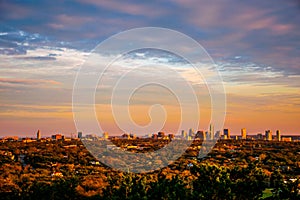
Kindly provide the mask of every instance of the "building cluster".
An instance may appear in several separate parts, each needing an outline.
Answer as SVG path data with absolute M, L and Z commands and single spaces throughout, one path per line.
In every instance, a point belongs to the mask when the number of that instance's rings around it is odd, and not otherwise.
M 101 137 L 95 134 L 89 134 L 83 135 L 83 132 L 78 132 L 76 137 L 72 133 L 70 138 L 66 138 L 63 134 L 55 134 L 50 137 L 46 137 L 42 138 L 41 130 L 38 130 L 36 134 L 36 138 L 20 138 L 16 136 L 3 137 L 0 141 L 4 142 L 5 141 L 22 141 L 26 143 L 37 141 L 65 140 L 79 139 L 92 141 L 96 140 L 119 139 L 126 139 L 133 140 L 141 138 L 150 138 L 156 140 L 161 140 L 159 139 L 168 140 L 178 139 L 187 140 L 192 140 L 196 139 L 205 140 L 226 140 L 230 139 L 237 140 L 255 140 L 278 141 L 282 141 L 286 142 L 293 141 L 300 141 L 300 136 L 296 136 L 294 135 L 290 136 L 286 135 L 282 136 L 280 130 L 276 130 L 275 134 L 272 133 L 272 130 L 266 130 L 264 134 L 263 133 L 259 133 L 255 135 L 249 135 L 245 127 L 241 129 L 240 135 L 231 135 L 230 129 L 227 128 L 223 129 L 223 133 L 220 131 L 214 131 L 214 127 L 212 124 L 209 126 L 209 130 L 205 131 L 201 130 L 195 131 L 191 127 L 188 131 L 182 130 L 180 135 L 175 135 L 171 133 L 167 134 L 161 131 L 157 133 L 151 134 L 141 137 L 137 137 L 136 134 L 129 134 L 125 133 L 120 136 L 109 136 L 109 132 L 104 132 Z
M 29 143 L 38 141 L 42 142 L 51 141 L 57 141 L 61 140 L 68 141 L 73 139 L 77 139 L 76 137 L 74 138 L 72 133 L 71 136 L 72 137 L 65 137 L 65 135 L 61 134 L 54 134 L 49 137 L 42 137 L 41 131 L 39 129 L 36 134 L 36 137 L 28 137 L 20 138 L 17 136 L 10 136 L 4 137 L 0 139 L 1 142 L 12 141 L 21 141 L 25 143 Z M 80 138 L 79 136 L 78 138 Z
M 300 140 L 300 136 L 286 136 L 288 135 L 282 136 L 280 130 L 276 130 L 276 134 L 272 135 L 272 130 L 267 130 L 266 129 L 265 134 L 259 133 L 255 135 L 248 135 L 247 132 L 246 128 L 243 128 L 242 127 L 240 136 L 236 135 L 232 136 L 230 135 L 230 131 L 229 129 L 225 129 L 223 130 L 223 134 L 221 137 L 221 139 L 227 139 L 244 140 L 248 139 L 249 140 L 257 140 L 276 141 L 286 141 L 284 142 L 293 141 L 298 141 Z

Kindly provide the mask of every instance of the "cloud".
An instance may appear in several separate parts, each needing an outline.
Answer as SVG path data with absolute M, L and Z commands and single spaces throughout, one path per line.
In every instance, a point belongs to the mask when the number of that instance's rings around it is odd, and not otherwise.
M 17 105 L 24 103 L 33 104 L 49 104 L 70 103 L 72 96 L 72 88 L 76 72 L 84 62 L 90 50 L 109 36 L 128 29 L 144 26 L 156 26 L 175 29 L 190 36 L 202 44 L 205 49 L 213 56 L 224 80 L 229 96 L 230 111 L 235 115 L 232 119 L 238 122 L 255 122 L 262 119 L 259 112 L 265 108 L 266 112 L 261 114 L 264 120 L 270 115 L 279 115 L 280 111 L 284 114 L 275 119 L 278 124 L 284 121 L 293 121 L 292 126 L 297 128 L 296 114 L 288 115 L 294 110 L 299 110 L 300 64 L 300 25 L 299 4 L 294 1 L 237 1 L 233 0 L 223 1 L 174 0 L 161 2 L 155 1 L 148 2 L 134 1 L 125 2 L 119 1 L 99 1 L 93 0 L 63 1 L 59 3 L 52 1 L 0 1 L 0 14 L 1 22 L 13 28 L 8 28 L 0 24 L 0 71 L 1 75 L 0 84 L 1 97 L 0 101 L 7 108 L 7 101 Z M 152 61 L 163 62 L 176 66 L 183 76 L 195 85 L 199 82 L 197 74 L 186 69 L 183 63 L 164 55 L 152 55 Z M 136 54 L 138 58 L 128 57 L 127 61 L 146 64 L 150 56 L 146 54 Z M 30 110 L 34 111 L 34 115 L 38 115 L 39 111 L 32 107 L 26 108 L 19 106 L 18 118 L 25 113 L 27 117 L 31 116 Z M 123 73 L 122 62 L 111 71 L 112 76 L 117 76 Z M 167 74 L 166 76 L 175 83 L 175 79 Z M 111 59 L 107 55 L 102 55 L 104 59 Z M 46 108 L 43 116 L 47 116 L 48 112 Z M 272 118 L 265 123 L 271 125 Z M 142 98 L 136 102 L 144 102 Z M 14 120 L 12 112 L 9 116 Z M 207 76 L 207 71 L 202 72 Z M 238 119 L 244 117 L 246 120 Z M 135 75 L 140 78 L 140 74 Z
M 144 3 L 146 2 L 140 3 L 139 1 L 125 2 L 113 0 L 109 1 L 86 0 L 85 0 L 81 0 L 80 2 L 94 5 L 101 7 L 99 8 L 104 8 L 109 10 L 123 13 L 131 15 L 137 15 L 151 17 L 155 17 L 157 18 L 167 13 L 167 11 L 165 8 L 156 6 L 154 4 L 148 3 Z
M 7 78 L 0 78 L 0 84 L 10 84 L 27 85 L 59 85 L 62 83 L 52 80 L 45 80 L 29 79 L 23 79 Z
M 197 39 L 210 51 L 217 52 L 215 59 L 233 56 L 237 55 L 250 56 L 253 61 L 264 63 L 266 65 L 272 65 L 275 69 L 287 71 L 287 73 L 300 74 L 299 68 L 296 67 L 299 60 L 300 48 L 300 27 L 298 21 L 300 20 L 299 11 L 299 7 L 288 1 L 269 4 L 271 3 L 256 1 L 247 2 L 245 1 L 215 1 L 207 3 L 191 0 L 186 1 L 180 0 L 174 1 L 174 3 L 178 5 L 178 9 L 182 12 L 186 11 L 186 15 L 181 17 L 183 20 L 201 34 L 190 33 L 196 35 Z

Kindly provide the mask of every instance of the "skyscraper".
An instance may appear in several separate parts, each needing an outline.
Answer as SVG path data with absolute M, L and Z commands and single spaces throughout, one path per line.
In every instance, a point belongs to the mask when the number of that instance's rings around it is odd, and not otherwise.
M 280 130 L 276 130 L 276 133 L 277 141 L 281 141 L 281 134 Z
M 82 137 L 82 132 L 78 132 L 78 138 L 81 139 Z
M 206 140 L 210 140 L 210 136 L 209 131 L 207 131 L 205 132 L 206 138 Z
M 194 137 L 195 132 L 194 131 L 191 127 L 189 130 L 189 135 L 187 136 Z
M 39 140 L 41 139 L 41 134 L 40 130 L 38 130 L 36 136 L 38 141 Z
M 187 134 L 186 131 L 182 130 L 181 132 L 181 136 L 184 140 L 185 139 L 187 138 Z
M 230 139 L 230 130 L 228 129 L 224 129 L 223 132 L 224 136 L 226 136 L 226 139 Z
M 210 140 L 213 140 L 214 138 L 214 128 L 212 124 L 210 124 L 209 132 L 210 138 Z
M 241 131 L 241 135 L 242 139 L 246 139 L 247 137 L 247 135 L 246 128 L 242 128 Z
M 215 138 L 218 139 L 220 138 L 221 134 L 222 133 L 218 130 L 217 132 L 216 130 Z
M 271 141 L 272 139 L 272 131 L 270 130 L 266 130 L 265 133 L 266 140 Z
M 194 137 L 201 139 L 202 140 L 206 140 L 206 133 L 205 135 L 204 131 L 199 131 L 201 130 L 197 131 L 196 136 Z

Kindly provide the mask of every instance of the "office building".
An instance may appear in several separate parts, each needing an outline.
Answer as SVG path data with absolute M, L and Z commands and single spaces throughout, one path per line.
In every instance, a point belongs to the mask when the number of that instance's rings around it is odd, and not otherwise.
M 221 133 L 221 131 L 216 131 L 215 137 L 213 138 L 217 139 L 220 139 Z
M 60 134 L 56 134 L 54 135 L 53 135 L 50 137 L 54 140 L 63 140 L 64 138 L 64 136 Z
M 263 140 L 263 134 L 262 133 L 258 133 L 257 136 L 258 141 L 259 140 Z
M 291 142 L 292 141 L 292 137 L 282 137 L 282 139 L 281 137 L 282 141 L 287 142 Z
M 280 130 L 276 130 L 276 135 L 277 141 L 281 141 L 281 134 Z
M 181 136 L 184 140 L 185 139 L 187 138 L 187 134 L 186 131 L 182 130 L 181 132 Z
M 165 133 L 160 131 L 159 133 L 158 131 L 158 137 L 160 138 L 164 138 L 165 137 Z
M 210 124 L 209 130 L 210 140 L 213 140 L 214 138 L 214 128 L 212 124 Z
M 242 128 L 241 131 L 241 139 L 246 139 L 247 137 L 247 135 L 246 128 Z
M 36 136 L 38 141 L 39 140 L 41 139 L 41 134 L 40 130 L 38 130 Z
M 228 129 L 224 129 L 223 132 L 224 137 L 225 135 L 224 139 L 230 139 L 230 130 Z
M 265 137 L 267 141 L 272 141 L 272 131 L 270 130 L 266 130 L 265 133 Z
M 206 140 L 206 133 L 205 135 L 204 131 L 197 131 L 196 136 L 194 137 L 201 139 L 202 140 Z
M 191 127 L 189 130 L 189 132 L 188 136 L 190 137 L 194 137 L 195 132 L 194 131 Z
M 106 139 L 108 139 L 109 135 L 108 136 L 108 132 L 104 132 L 103 134 L 103 138 Z
M 78 138 L 81 139 L 82 137 L 82 132 L 78 132 Z

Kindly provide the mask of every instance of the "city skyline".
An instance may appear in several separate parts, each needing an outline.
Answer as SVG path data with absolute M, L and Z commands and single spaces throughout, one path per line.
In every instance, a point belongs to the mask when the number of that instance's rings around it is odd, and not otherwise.
M 107 132 L 104 132 L 100 134 L 92 133 L 83 133 L 82 131 L 65 133 L 66 132 L 55 132 L 43 134 L 41 130 L 37 128 L 37 131 L 33 133 L 22 135 L 10 135 L 0 136 L 0 138 L 18 137 L 23 138 L 47 138 L 51 137 L 55 135 L 62 135 L 69 138 L 81 138 L 87 135 L 94 135 L 98 137 L 102 137 L 106 138 L 111 137 L 120 137 L 125 134 L 131 135 L 135 135 L 137 137 L 146 137 L 144 136 L 151 137 L 148 135 L 152 135 L 157 133 L 156 132 L 152 133 L 145 134 L 141 134 L 133 132 L 123 132 L 120 134 L 111 133 Z M 249 133 L 246 128 L 242 128 L 237 132 L 232 132 L 231 128 L 225 127 L 221 130 L 216 130 L 213 135 L 220 134 L 219 137 L 220 139 L 222 135 L 224 140 L 225 139 L 226 139 L 238 136 L 242 139 L 246 139 L 248 135 L 249 136 L 252 136 L 263 135 L 267 137 L 266 135 L 270 133 L 270 136 L 280 137 L 281 136 L 300 136 L 300 134 L 299 133 L 293 134 L 282 133 L 282 131 L 278 129 L 271 130 L 269 129 L 262 130 L 257 132 L 253 132 Z M 177 136 L 180 136 L 184 138 L 190 136 L 193 138 L 196 134 L 201 132 L 201 133 L 205 135 L 205 138 L 207 138 L 211 139 L 212 135 L 210 130 L 200 129 L 195 131 L 193 128 L 191 128 L 187 130 L 182 130 L 176 133 L 168 131 L 167 132 L 161 131 L 157 132 L 158 133 L 173 134 Z M 224 136 L 226 136 L 229 138 L 224 138 Z
M 96 45 L 113 35 L 129 29 L 149 26 L 172 29 L 186 34 L 201 44 L 213 59 L 223 81 L 227 99 L 227 108 L 224 128 L 230 128 L 230 135 L 239 135 L 244 126 L 247 130 L 247 134 L 265 133 L 265 130 L 271 130 L 274 136 L 277 130 L 281 130 L 281 135 L 299 135 L 300 103 L 300 48 L 299 3 L 295 1 L 262 2 L 257 0 L 249 2 L 223 1 L 216 1 L 208 3 L 195 1 L 167 1 L 163 4 L 135 1 L 125 4 L 117 1 L 101 2 L 92 0 L 88 1 L 77 0 L 73 2 L 62 2 L 58 10 L 56 2 L 46 1 L 33 2 L 29 1 L 1 1 L 0 6 L 1 19 L 0 24 L 0 137 L 15 135 L 24 137 L 32 135 L 39 129 L 46 135 L 57 133 L 78 133 L 73 120 L 72 105 L 72 95 L 73 85 L 77 72 Z M 178 68 L 181 72 L 182 77 L 189 81 L 196 89 L 199 99 L 201 113 L 200 130 L 207 130 L 210 123 L 211 111 L 210 97 L 202 79 L 198 80 L 190 66 L 175 56 L 159 51 L 152 51 L 146 50 L 132 53 L 115 63 L 115 70 L 110 73 L 116 77 L 124 64 L 135 66 L 141 64 L 163 64 Z M 168 132 L 179 132 L 180 112 L 177 99 L 167 90 L 155 86 L 142 89 L 133 96 L 130 111 L 134 122 L 142 127 L 150 122 L 149 110 L 154 103 L 163 105 L 167 114 L 166 125 L 162 128 Z M 99 92 L 95 96 L 97 116 L 105 131 L 123 133 L 117 127 L 110 110 L 109 95 Z M 169 74 L 164 72 L 163 75 L 175 85 L 178 81 Z M 101 61 L 109 59 L 111 55 L 102 54 Z M 161 112 L 156 112 L 153 116 L 162 117 Z

